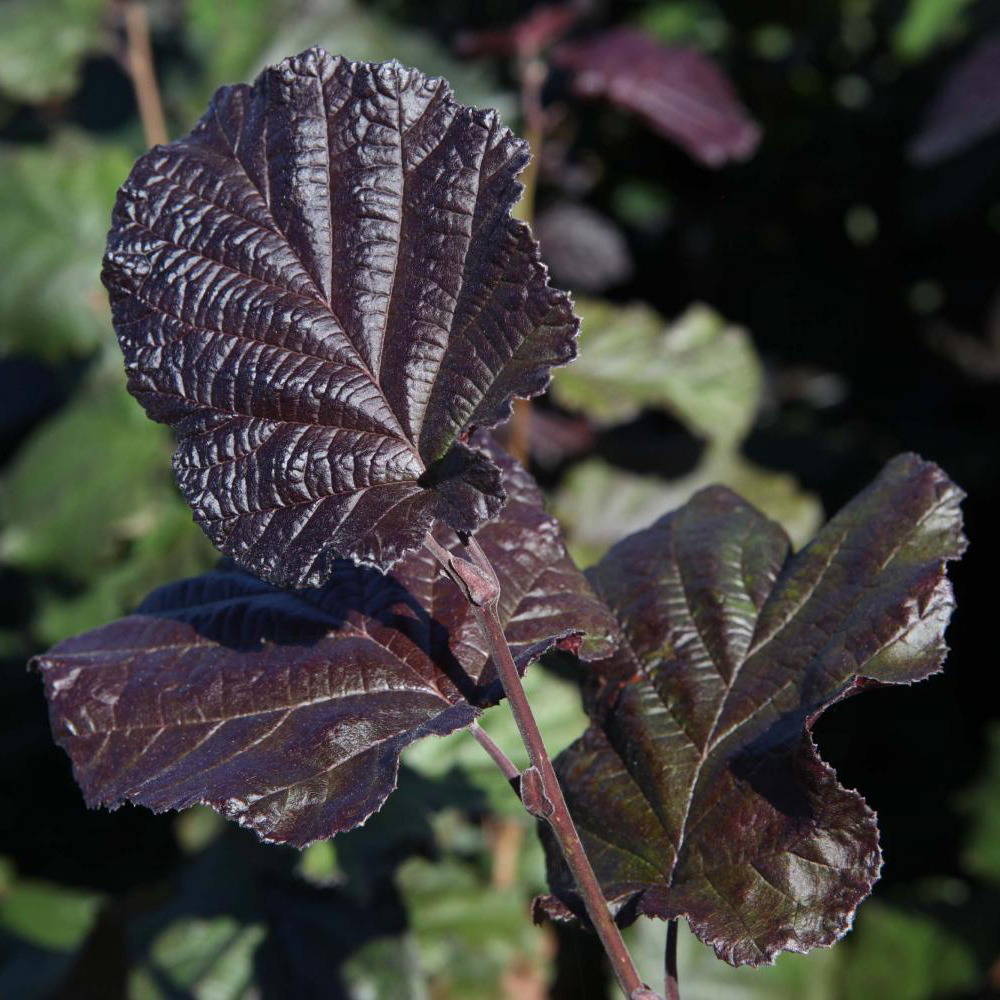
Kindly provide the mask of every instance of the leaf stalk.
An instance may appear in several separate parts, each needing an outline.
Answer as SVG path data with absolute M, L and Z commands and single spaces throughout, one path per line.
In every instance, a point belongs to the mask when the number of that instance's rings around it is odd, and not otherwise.
M 429 534 L 425 543 L 447 574 L 462 590 L 483 632 L 528 756 L 529 768 L 521 774 L 521 784 L 531 786 L 530 804 L 521 789 L 522 800 L 530 813 L 545 819 L 552 829 L 594 928 L 608 957 L 617 980 L 625 996 L 656 997 L 643 984 L 618 928 L 613 919 L 568 808 L 503 630 L 497 610 L 498 596 L 482 604 L 477 603 L 455 570 L 456 558 Z M 463 540 L 472 563 L 486 576 L 497 578 L 490 561 L 473 536 Z M 480 737 L 476 736 L 493 758 L 497 759 Z M 504 773 L 509 773 L 504 765 L 498 761 Z

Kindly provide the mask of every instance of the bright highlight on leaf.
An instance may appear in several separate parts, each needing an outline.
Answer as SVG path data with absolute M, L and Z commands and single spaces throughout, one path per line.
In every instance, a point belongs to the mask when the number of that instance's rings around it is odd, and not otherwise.
M 301 846 L 362 824 L 395 789 L 400 751 L 419 737 L 461 729 L 502 696 L 479 626 L 459 589 L 441 574 L 432 556 L 423 549 L 401 560 L 390 577 L 344 560 L 335 563 L 329 583 L 319 590 L 281 591 L 235 569 L 222 569 L 154 591 L 134 615 L 61 643 L 35 662 L 44 675 L 53 731 L 74 762 L 74 772 L 90 805 L 116 806 L 127 800 L 159 811 L 206 803 L 268 840 Z M 508 502 L 499 518 L 482 528 L 476 536 L 498 573 L 503 591 L 498 612 L 521 668 L 560 640 L 586 632 L 584 656 L 605 657 L 613 647 L 615 620 L 567 555 L 556 522 L 544 512 L 540 494 L 528 474 L 484 436 L 474 440 L 503 470 Z M 441 526 L 436 533 L 442 544 L 460 546 L 451 531 Z
M 550 367 L 573 359 L 577 326 L 567 295 L 550 288 L 529 228 L 509 215 L 521 189 L 515 177 L 528 161 L 527 146 L 502 127 L 495 113 L 458 105 L 445 81 L 390 63 L 353 63 L 314 48 L 263 72 L 254 85 L 222 88 L 192 135 L 140 158 L 118 196 L 103 272 L 132 391 L 152 418 L 172 425 L 180 437 L 174 465 L 182 490 L 210 539 L 244 568 L 278 585 L 319 585 L 341 556 L 386 569 L 416 547 L 436 520 L 467 533 L 497 514 L 504 500 L 497 466 L 461 441 L 475 427 L 493 425 L 509 416 L 513 396 L 533 396 L 546 388 Z
M 870 891 L 882 865 L 875 816 L 858 793 L 840 787 L 831 768 L 817 756 L 810 730 L 825 708 L 870 683 L 913 683 L 939 670 L 946 651 L 943 636 L 954 602 L 944 568 L 964 550 L 959 503 L 963 495 L 936 466 L 902 455 L 822 529 L 811 544 L 791 558 L 786 534 L 726 488 L 706 488 L 681 509 L 615 546 L 589 576 L 617 615 L 624 638 L 617 654 L 587 669 L 589 731 L 557 759 L 556 767 L 588 855 L 621 923 L 646 915 L 671 919 L 684 916 L 698 936 L 731 964 L 768 964 L 780 950 L 803 951 L 832 944 L 850 928 L 855 909 Z M 565 918 L 577 904 L 561 860 L 548 844 L 551 896 L 537 904 L 548 914 Z

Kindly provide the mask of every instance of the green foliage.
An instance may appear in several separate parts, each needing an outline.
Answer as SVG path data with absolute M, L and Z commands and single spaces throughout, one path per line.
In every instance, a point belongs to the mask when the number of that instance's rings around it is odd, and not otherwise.
M 107 299 L 99 278 L 99 266 L 115 192 L 130 168 L 133 152 L 119 146 L 99 143 L 77 134 L 62 134 L 46 147 L 13 147 L 0 151 L 0 171 L 4 179 L 0 189 L 0 257 L 4 262 L 4 279 L 0 284 L 0 355 L 25 354 L 51 361 L 91 354 L 103 344 L 113 343 Z
M 103 21 L 108 11 L 106 0 L 6 0 L 0 7 L 0 91 L 18 100 L 37 102 L 68 97 L 79 82 L 79 67 L 84 56 L 101 47 L 103 39 Z
M 551 393 L 557 402 L 602 424 L 621 423 L 636 416 L 644 408 L 668 409 L 700 437 L 725 443 L 742 441 L 754 420 L 761 395 L 762 368 L 746 331 L 727 324 L 714 310 L 704 306 L 692 306 L 675 322 L 668 325 L 648 306 L 637 304 L 625 307 L 587 300 L 575 303 L 581 319 L 580 356 L 574 364 L 555 372 Z
M 894 48 L 903 59 L 915 60 L 927 55 L 932 49 L 957 32 L 964 12 L 970 5 L 970 0 L 909 0 L 907 8 L 894 33 Z
M 970 825 L 964 858 L 967 869 L 972 873 L 995 884 L 1000 886 L 1000 726 L 995 725 L 987 732 L 988 752 L 986 768 L 976 783 L 961 796 L 960 802 L 970 821 Z

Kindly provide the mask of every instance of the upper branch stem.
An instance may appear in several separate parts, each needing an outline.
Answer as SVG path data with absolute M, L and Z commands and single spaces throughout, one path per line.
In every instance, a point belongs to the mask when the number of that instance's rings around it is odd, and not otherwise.
M 449 575 L 463 590 L 487 640 L 491 654 L 528 755 L 529 767 L 521 776 L 521 798 L 528 810 L 549 823 L 576 884 L 589 916 L 609 959 L 618 982 L 626 997 L 650 995 L 645 989 L 617 926 L 611 916 L 596 876 L 586 855 L 545 746 L 498 616 L 496 595 L 484 603 L 477 603 L 456 567 L 464 561 L 454 556 L 429 535 L 427 545 Z M 475 538 L 466 540 L 466 550 L 476 568 L 496 581 L 495 571 Z

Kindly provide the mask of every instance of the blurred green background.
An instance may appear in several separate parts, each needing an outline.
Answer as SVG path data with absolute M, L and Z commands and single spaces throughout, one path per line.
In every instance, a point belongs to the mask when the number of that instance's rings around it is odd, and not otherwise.
M 713 481 L 727 482 L 785 525 L 797 545 L 902 449 L 936 461 L 966 490 L 971 551 L 953 573 L 959 602 L 946 674 L 909 690 L 875 691 L 829 711 L 815 733 L 823 754 L 879 813 L 887 866 L 853 933 L 833 950 L 781 958 L 772 970 L 732 970 L 681 929 L 681 995 L 692 998 L 964 998 L 1000 996 L 1000 717 L 992 674 L 1000 493 L 1000 68 L 961 72 L 1000 31 L 1000 6 L 991 0 L 855 0 L 610 3 L 579 4 L 577 38 L 627 23 L 665 44 L 691 45 L 719 63 L 764 133 L 750 160 L 710 171 L 620 108 L 575 99 L 564 72 L 553 66 L 542 91 L 549 118 L 535 192 L 535 224 L 556 282 L 575 291 L 584 321 L 581 362 L 559 375 L 522 430 L 538 475 L 582 564 Z M 98 271 L 113 198 L 146 141 L 129 73 L 126 5 L 108 0 L 0 0 L 0 996 L 88 998 L 602 998 L 614 995 L 599 952 L 586 933 L 530 925 L 527 905 L 544 884 L 541 854 L 529 821 L 481 751 L 464 733 L 408 750 L 398 793 L 364 828 L 303 852 L 267 847 L 204 810 L 157 817 L 142 809 L 89 813 L 49 732 L 40 682 L 24 664 L 50 643 L 128 612 L 154 586 L 210 566 L 216 558 L 172 486 L 169 431 L 149 422 L 127 394 Z M 262 66 L 316 43 L 355 59 L 393 58 L 449 79 L 463 102 L 496 107 L 521 130 L 517 60 L 501 55 L 466 57 L 468 32 L 508 26 L 532 8 L 502 0 L 193 0 L 144 4 L 169 136 L 192 127 L 217 84 L 250 79 Z M 572 680 L 534 666 L 527 683 L 553 753 L 584 728 Z M 664 927 L 648 922 L 629 932 L 649 981 L 660 984 Z M 486 725 L 519 761 L 515 731 L 501 706 Z M 928 137 L 930 107 L 952 80 L 945 130 Z

